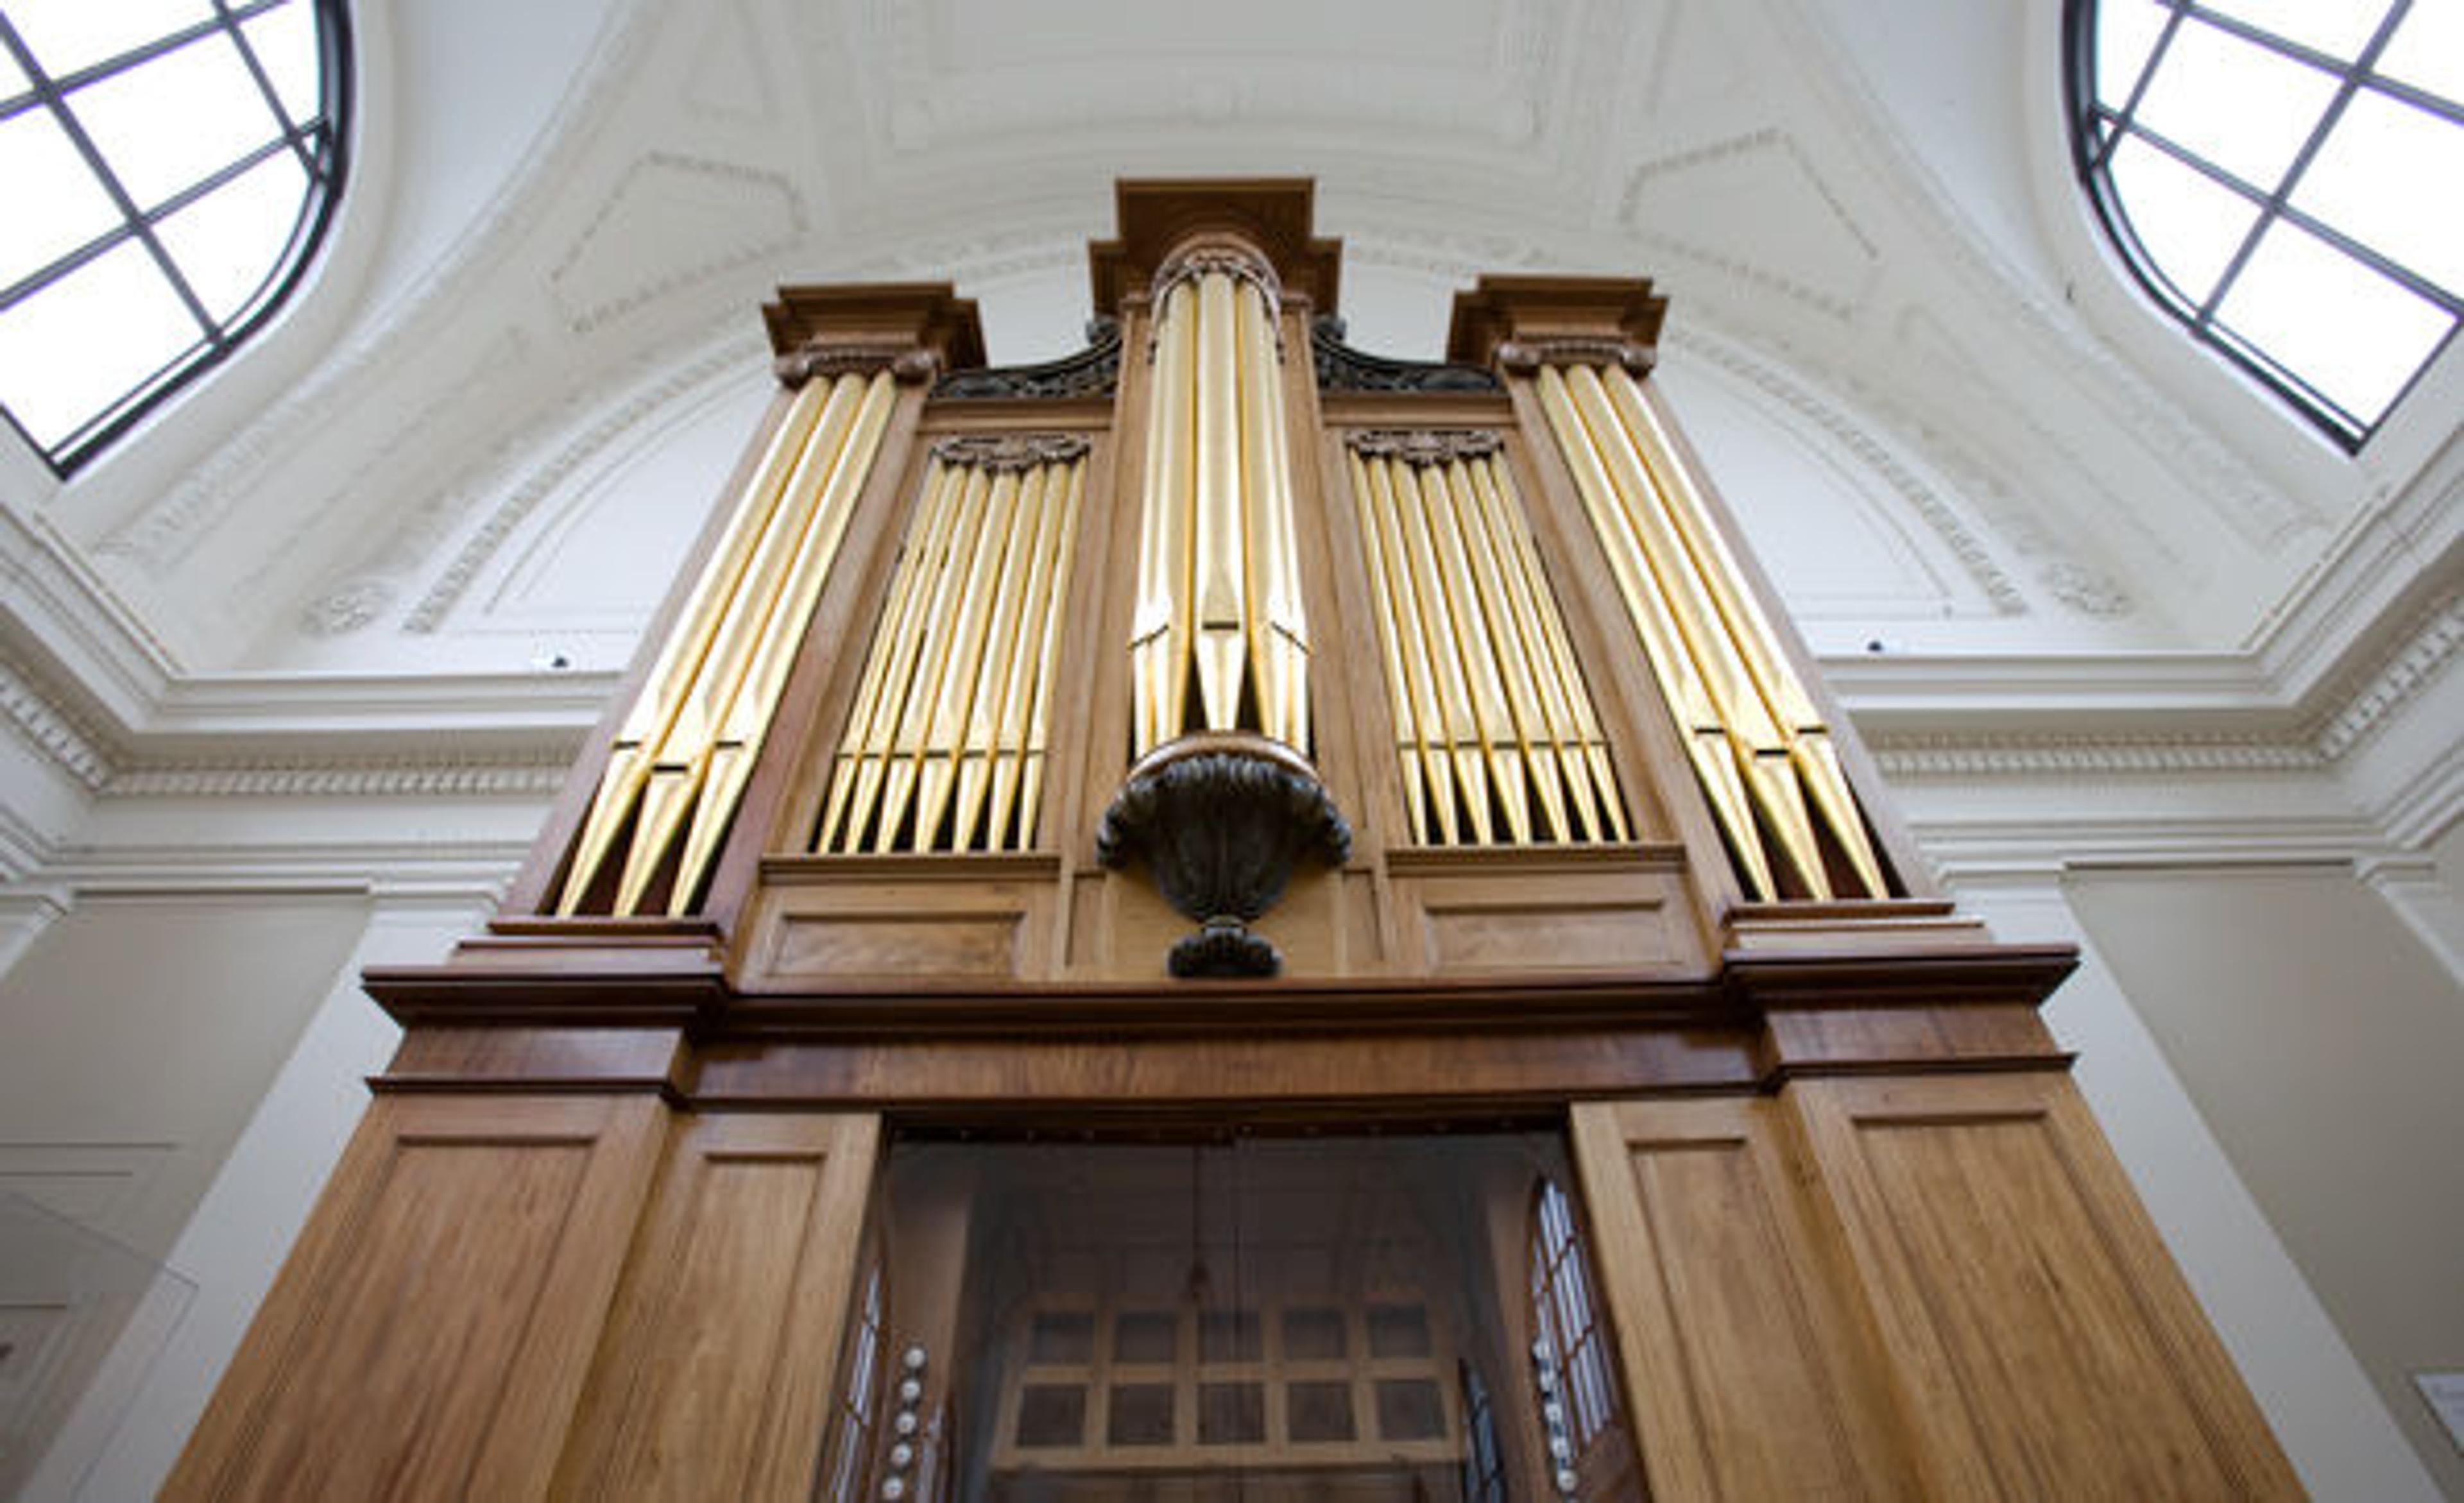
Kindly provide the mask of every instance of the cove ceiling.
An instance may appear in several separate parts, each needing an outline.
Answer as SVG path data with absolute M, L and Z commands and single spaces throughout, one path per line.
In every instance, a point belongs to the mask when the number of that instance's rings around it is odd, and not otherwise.
M 2355 520 L 2438 456 L 2456 359 L 2352 462 L 2182 340 L 2116 272 L 2067 176 L 2055 1 L 1399 0 L 1220 5 L 971 0 L 427 1 L 358 8 L 363 90 L 357 172 L 325 266 L 254 350 L 41 507 L 53 530 L 169 672 L 523 670 L 565 650 L 585 670 L 617 667 L 769 389 L 754 306 L 780 280 L 948 278 L 980 300 L 997 363 L 1063 354 L 1084 315 L 1083 243 L 1110 231 L 1116 175 L 1312 174 L 1321 229 L 1345 238 L 1352 342 L 1381 354 L 1434 356 L 1452 291 L 1485 269 L 1649 273 L 1673 296 L 1662 375 L 1819 648 L 2011 651 L 2240 648 Z

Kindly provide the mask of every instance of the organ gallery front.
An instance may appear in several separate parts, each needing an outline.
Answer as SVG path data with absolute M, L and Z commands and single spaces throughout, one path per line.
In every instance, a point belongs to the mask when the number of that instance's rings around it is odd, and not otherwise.
M 2000 944 L 1937 890 L 1730 518 L 1651 377 L 1663 303 L 1643 280 L 1492 275 L 1457 297 L 1446 363 L 1387 360 L 1344 342 L 1338 244 L 1315 235 L 1306 182 L 1124 183 L 1115 238 L 1092 244 L 1089 347 L 1044 366 L 987 367 L 973 306 L 941 285 L 788 287 L 765 309 L 779 392 L 499 917 L 440 963 L 365 977 L 406 1033 L 363 1122 L 169 1483 L 173 1498 L 689 1498 L 1133 1503 L 2299 1496 L 2291 1471 L 2076 1093 L 2036 1009 L 2074 963 L 2067 949 Z

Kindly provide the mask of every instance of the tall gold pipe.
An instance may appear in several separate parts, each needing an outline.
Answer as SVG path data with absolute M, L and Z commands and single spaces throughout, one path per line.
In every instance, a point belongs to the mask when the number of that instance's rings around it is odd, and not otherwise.
M 1529 780 L 1545 826 L 1538 837 L 1561 841 L 1577 839 L 1570 824 L 1557 752 L 1556 733 L 1533 671 L 1526 623 L 1509 588 L 1493 525 L 1477 492 L 1474 471 L 1487 461 L 1455 459 L 1443 470 L 1445 490 L 1475 594 L 1487 625 L 1489 653 L 1513 730 L 1520 771 Z
M 1604 383 L 1616 411 L 1668 504 L 1686 547 L 1708 582 L 1719 610 L 1771 711 L 1790 741 L 1792 757 L 1807 794 L 1869 896 L 1885 896 L 1887 885 L 1824 721 L 1806 687 L 1789 664 L 1777 634 L 1745 580 L 1744 573 L 1713 524 L 1700 490 L 1633 376 L 1618 368 Z
M 887 779 L 888 766 L 908 701 L 926 614 L 932 609 L 943 561 L 951 546 L 970 474 L 966 468 L 937 465 L 929 474 L 923 509 L 911 524 L 907 550 L 899 564 L 894 613 L 885 611 L 871 649 L 871 662 L 880 664 L 879 691 L 865 714 L 855 772 L 844 817 L 826 821 L 826 848 L 847 854 L 862 850 Z
M 1261 730 L 1267 735 L 1306 752 L 1309 745 L 1307 676 L 1309 650 L 1295 526 L 1276 317 L 1261 288 L 1243 282 L 1237 293 L 1243 331 L 1243 416 L 1244 434 L 1244 490 L 1248 503 L 1249 554 L 1256 562 L 1251 589 L 1252 638 Z
M 709 636 L 705 655 L 688 679 L 652 753 L 630 840 L 620 872 L 612 913 L 634 914 L 667 855 L 687 828 L 708 768 L 720 719 L 785 585 L 787 566 L 808 527 L 830 471 L 840 459 L 865 382 L 861 377 L 839 378 L 781 500 L 755 542 L 740 578 Z
M 651 755 L 671 721 L 759 537 L 763 533 L 827 404 L 844 398 L 836 382 L 810 381 L 798 393 L 764 452 L 613 741 L 610 757 L 580 832 L 557 905 L 560 914 L 573 914 L 613 852 L 615 842 L 649 780 Z
M 1405 681 L 1413 702 L 1418 749 L 1426 777 L 1428 802 L 1440 840 L 1448 845 L 1460 840 L 1460 816 L 1450 736 L 1442 694 L 1419 597 L 1419 588 L 1410 563 L 1392 461 L 1383 458 L 1367 461 L 1371 500 L 1381 527 L 1385 562 L 1395 601 L 1398 646 L 1404 662 Z
M 1644 555 L 1670 601 L 1683 639 L 1702 672 L 1718 713 L 1737 745 L 1740 769 L 1756 809 L 1772 835 L 1777 853 L 1806 890 L 1818 899 L 1830 897 L 1826 871 L 1787 741 L 1751 674 L 1690 552 L 1686 548 L 1639 453 L 1617 415 L 1595 370 L 1576 365 L 1568 378 L 1576 408 L 1607 468 L 1627 522 L 1640 534 Z
M 689 913 L 714 863 L 774 720 L 794 661 L 852 518 L 894 404 L 891 375 L 881 371 L 868 382 L 863 403 L 791 559 L 777 602 L 765 616 L 750 659 L 726 702 L 707 757 L 707 765 L 671 893 L 670 916 Z
M 1496 655 L 1500 626 L 1491 620 L 1476 582 L 1460 519 L 1453 506 L 1451 477 L 1446 467 L 1414 465 L 1405 470 L 1419 490 L 1424 519 L 1446 598 L 1471 715 L 1486 762 L 1489 785 L 1506 818 L 1508 838 L 1515 843 L 1531 843 L 1529 793 L 1520 730 L 1513 718 Z
M 1134 754 L 1141 754 L 1181 732 L 1192 639 L 1192 519 L 1189 513 L 1195 487 L 1195 285 L 1183 280 L 1165 294 L 1157 317 L 1142 513 L 1137 594 L 1132 623 Z
M 891 587 L 868 652 L 863 675 L 833 766 L 831 783 L 812 848 L 820 852 L 852 849 L 858 835 L 847 831 L 850 819 L 859 833 L 869 805 L 855 799 L 861 773 L 869 758 L 874 791 L 878 789 L 880 757 L 886 750 L 889 727 L 898 708 L 904 681 L 894 689 L 890 685 L 897 645 L 911 635 L 926 572 L 919 560 L 930 553 L 952 510 L 947 501 L 954 487 L 963 483 L 958 469 L 936 459 L 930 460 L 917 511 L 911 520 Z
M 1403 655 L 1405 630 L 1390 576 L 1390 544 L 1379 506 L 1373 494 L 1368 464 L 1355 452 L 1347 455 L 1352 487 L 1363 538 L 1365 566 L 1378 624 L 1386 685 L 1407 815 L 1415 843 L 1426 844 L 1430 839 L 1421 759 L 1424 750 L 1410 686 L 1406 682 Z
M 1031 831 L 1011 838 L 1011 823 L 1027 752 L 1029 722 L 1040 687 L 1045 630 L 1055 619 L 1053 570 L 1068 518 L 1068 495 L 1081 471 L 1076 461 L 1040 468 L 1041 487 L 1024 577 L 1018 588 L 1019 614 L 1015 621 L 1013 666 L 1001 689 L 995 720 L 989 765 L 990 785 L 986 819 L 988 850 L 1023 849 Z
M 1236 730 L 1248 660 L 1247 566 L 1241 461 L 1240 355 L 1236 320 L 1236 285 L 1229 275 L 1213 272 L 1199 276 L 1197 337 L 1195 554 L 1196 666 L 1205 730 Z
M 895 848 L 918 778 L 961 604 L 961 595 L 979 551 L 987 544 L 981 521 L 992 489 L 989 475 L 980 468 L 968 468 L 949 546 L 935 561 L 936 567 L 930 605 L 918 635 L 914 671 L 887 762 L 882 802 L 870 848 L 879 854 Z M 932 832 L 919 823 L 914 834 L 916 849 L 929 839 Z
M 1073 541 L 1083 498 L 1087 463 L 1082 460 L 1069 465 L 1067 496 L 1054 545 L 1050 588 L 1045 592 L 1040 640 L 1041 653 L 1027 720 L 1019 795 L 1018 846 L 1029 848 L 1035 840 L 1046 754 L 1047 721 L 1053 689 L 1073 561 Z
M 1750 893 L 1757 898 L 1773 898 L 1777 891 L 1727 729 L 1702 680 L 1642 554 L 1641 541 L 1627 521 L 1603 459 L 1577 411 L 1566 379 L 1556 366 L 1543 365 L 1537 378 L 1541 403 L 1607 559 L 1630 621 L 1680 732 L 1711 811 L 1744 874 Z
M 1533 757 L 1544 799 L 1565 840 L 1606 839 L 1584 757 L 1584 737 L 1573 703 L 1589 701 L 1578 677 L 1570 687 L 1555 658 L 1550 635 L 1556 608 L 1537 572 L 1524 530 L 1519 497 L 1508 503 L 1512 484 L 1497 459 L 1484 456 L 1466 464 L 1464 504 L 1481 518 L 1478 534 L 1491 557 L 1507 617 L 1513 624 L 1509 676 L 1522 675 L 1549 753 Z
M 957 787 L 953 805 L 952 851 L 965 851 L 973 847 L 978 827 L 985 815 L 998 731 L 1019 654 L 1019 624 L 1027 578 L 1035 571 L 1034 551 L 1042 538 L 1049 466 L 1036 466 L 1019 479 L 1002 558 L 993 582 L 991 606 L 984 625 L 963 734 L 957 752 Z
M 935 704 L 923 741 L 919 766 L 914 849 L 928 851 L 939 847 L 939 832 L 956 787 L 957 755 L 967 731 L 999 574 L 1016 537 L 1015 516 L 1021 490 L 1020 474 L 1003 469 L 994 474 L 969 569 L 957 603 L 958 616 L 945 641 L 945 653 L 937 666 Z
M 1474 843 L 1493 842 L 1485 741 L 1463 657 L 1465 635 L 1457 624 L 1430 528 L 1427 508 L 1411 467 L 1388 460 L 1387 467 L 1400 526 L 1402 555 L 1420 617 L 1421 635 L 1428 652 L 1453 781 L 1460 791 Z

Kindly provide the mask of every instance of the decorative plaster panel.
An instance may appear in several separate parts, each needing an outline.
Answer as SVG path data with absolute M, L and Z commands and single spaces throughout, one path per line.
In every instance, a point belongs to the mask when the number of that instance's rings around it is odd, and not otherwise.
M 782 251 L 804 237 L 810 219 L 798 185 L 781 173 L 720 161 L 653 150 L 628 165 L 547 276 L 568 328 L 579 335 L 673 291 Z

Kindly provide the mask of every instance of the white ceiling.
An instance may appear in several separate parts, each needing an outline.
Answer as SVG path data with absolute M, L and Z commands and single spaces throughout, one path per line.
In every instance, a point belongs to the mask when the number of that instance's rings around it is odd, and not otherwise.
M 1083 316 L 1083 242 L 1111 230 L 1111 183 L 1119 174 L 1306 173 L 1318 179 L 1321 229 L 1346 237 L 1354 341 L 1400 355 L 1433 355 L 1447 289 L 1507 266 L 1651 273 L 1675 297 L 1665 375 L 1706 417 L 1705 447 L 1778 475 L 1782 436 L 1905 514 L 1909 556 L 1962 603 L 1921 648 L 2247 648 L 2374 514 L 2394 505 L 2453 431 L 2435 401 L 2418 402 L 2358 464 L 2340 456 L 2142 308 L 2102 254 L 2066 176 L 2057 77 L 2058 1 L 1383 0 L 1379 3 L 932 0 L 425 1 L 358 8 L 362 90 L 355 177 L 327 263 L 298 303 L 250 355 L 35 511 L 90 582 L 175 672 L 293 664 L 387 672 L 415 664 L 419 600 L 468 584 L 473 538 L 509 531 L 618 434 L 706 413 L 720 435 L 760 398 L 753 305 L 779 280 L 946 276 L 981 298 L 997 361 L 1058 354 Z

